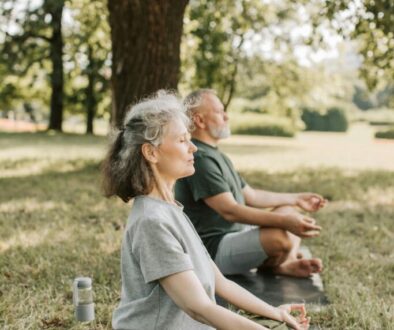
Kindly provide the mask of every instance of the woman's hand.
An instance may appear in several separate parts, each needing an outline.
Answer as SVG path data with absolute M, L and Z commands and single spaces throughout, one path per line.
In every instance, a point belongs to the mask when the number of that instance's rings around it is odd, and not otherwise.
M 296 330 L 305 330 L 309 329 L 309 321 L 310 321 L 308 317 L 306 317 L 306 312 L 305 305 L 303 304 L 285 304 L 287 305 L 282 305 L 278 307 L 280 315 L 281 315 L 281 320 L 287 324 L 289 326 Z M 294 317 L 289 313 L 297 311 L 298 315 Z

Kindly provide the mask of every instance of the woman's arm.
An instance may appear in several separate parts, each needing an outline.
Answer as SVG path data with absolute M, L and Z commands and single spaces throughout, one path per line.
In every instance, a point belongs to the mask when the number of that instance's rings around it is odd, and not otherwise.
M 306 318 L 304 305 L 289 305 L 278 308 L 272 306 L 266 303 L 255 296 L 235 283 L 225 278 L 212 260 L 213 266 L 215 270 L 215 280 L 216 294 L 218 295 L 230 303 L 248 312 L 266 317 L 277 321 L 285 322 L 294 329 L 299 330 L 308 329 L 309 325 L 308 319 Z M 297 310 L 301 312 L 299 319 L 299 322 L 288 313 L 292 310 Z
M 174 274 L 161 279 L 160 284 L 173 301 L 185 312 L 194 319 L 202 323 L 209 325 L 218 329 L 229 330 L 259 330 L 268 329 L 260 325 L 222 307 L 210 300 L 201 283 L 192 270 Z

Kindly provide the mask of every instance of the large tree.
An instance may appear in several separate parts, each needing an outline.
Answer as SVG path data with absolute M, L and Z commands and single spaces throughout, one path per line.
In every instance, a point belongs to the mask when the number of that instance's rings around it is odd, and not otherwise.
M 48 40 L 50 48 L 50 58 L 52 65 L 52 71 L 50 76 L 52 91 L 50 105 L 50 116 L 48 129 L 52 129 L 62 131 L 63 111 L 64 81 L 63 58 L 62 60 L 63 52 L 62 21 L 62 17 L 64 6 L 64 0 L 48 0 L 44 2 L 44 11 L 51 16 L 51 34 Z
M 113 55 L 112 62 L 112 80 L 113 102 L 112 123 L 119 127 L 122 123 L 125 110 L 127 105 L 161 88 L 176 89 L 179 78 L 180 58 L 180 44 L 183 26 L 183 17 L 188 0 L 118 0 L 108 2 Z

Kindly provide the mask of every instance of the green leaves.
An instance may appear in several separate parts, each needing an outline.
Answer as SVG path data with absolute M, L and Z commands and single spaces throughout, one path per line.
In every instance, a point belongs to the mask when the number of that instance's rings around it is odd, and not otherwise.
M 351 1 L 339 0 L 333 1 L 325 0 L 322 9 L 322 16 L 318 20 L 328 18 L 339 33 L 346 37 L 350 37 L 358 42 L 359 50 L 363 57 L 363 62 L 360 74 L 365 80 L 369 88 L 373 89 L 383 80 L 392 80 L 394 72 L 394 2 L 389 0 L 377 0 Z

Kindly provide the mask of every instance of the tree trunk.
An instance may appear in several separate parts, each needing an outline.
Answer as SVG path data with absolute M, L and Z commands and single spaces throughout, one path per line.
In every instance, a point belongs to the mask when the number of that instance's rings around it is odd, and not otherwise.
M 48 9 L 48 11 L 52 18 L 52 20 L 50 24 L 52 29 L 52 37 L 50 43 L 50 57 L 52 64 L 51 83 L 52 91 L 50 103 L 50 117 L 48 129 L 54 129 L 52 130 L 62 131 L 63 109 L 64 76 L 63 69 L 63 62 L 62 58 L 63 52 L 62 23 L 62 16 L 64 5 L 64 1 L 50 1 L 48 0 L 46 4 Z
M 87 113 L 86 122 L 86 134 L 94 134 L 93 122 L 95 117 L 97 105 L 94 88 L 96 77 L 97 71 L 96 73 L 97 68 L 94 61 L 93 52 L 92 48 L 89 44 L 88 49 L 88 58 L 89 62 L 87 70 L 88 85 L 86 88 L 86 95 L 85 104 Z
M 180 46 L 183 24 L 183 17 L 188 0 L 118 0 L 114 1 L 109 0 L 108 3 L 113 55 L 112 66 L 112 76 L 111 80 L 113 97 L 112 123 L 119 128 L 122 124 L 126 106 L 160 89 L 176 89 L 179 79 L 180 57 Z

